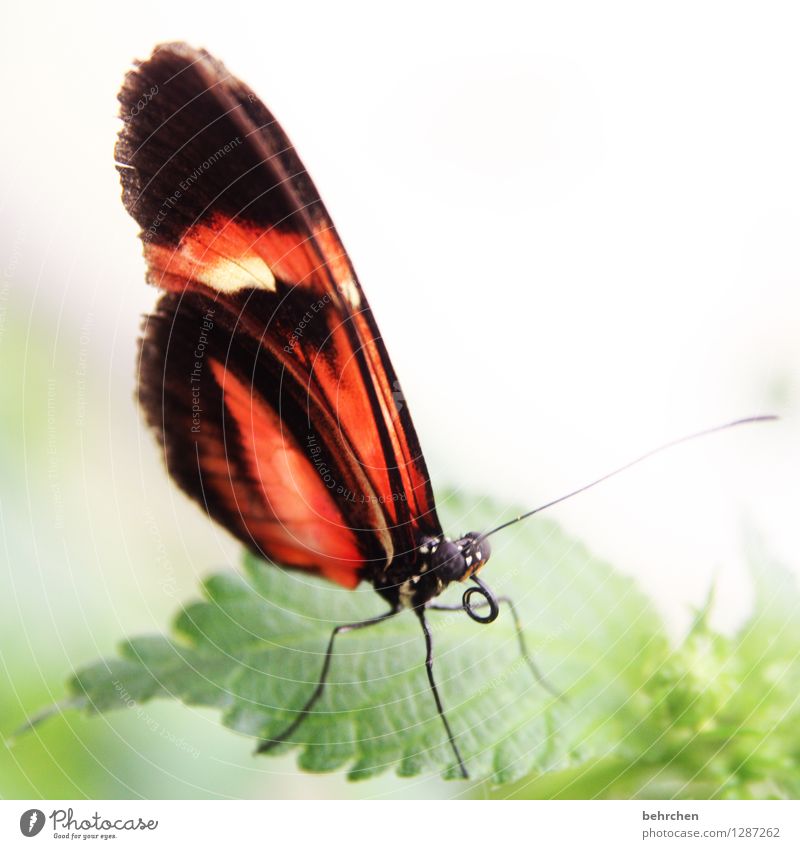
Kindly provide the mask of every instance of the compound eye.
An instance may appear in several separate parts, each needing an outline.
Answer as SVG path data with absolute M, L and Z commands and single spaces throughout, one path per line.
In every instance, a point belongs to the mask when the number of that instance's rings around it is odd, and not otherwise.
M 491 548 L 487 538 L 481 538 L 479 534 L 475 533 L 469 533 L 464 536 L 460 542 L 462 554 L 464 558 L 466 569 L 464 577 L 468 577 L 476 573 L 488 560 L 491 555 Z
M 454 580 L 459 580 L 464 576 L 465 567 L 463 553 L 458 545 L 448 540 L 443 540 L 438 546 L 432 556 L 431 563 L 432 568 L 440 579 L 446 582 Z

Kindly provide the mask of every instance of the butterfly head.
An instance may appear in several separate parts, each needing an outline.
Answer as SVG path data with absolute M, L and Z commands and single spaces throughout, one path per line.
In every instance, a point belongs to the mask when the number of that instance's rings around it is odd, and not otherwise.
M 457 540 L 453 541 L 446 537 L 439 540 L 435 546 L 431 546 L 430 563 L 431 570 L 445 586 L 454 581 L 464 582 L 478 572 L 488 560 L 491 554 L 491 549 L 487 540 L 477 533 L 471 532 Z

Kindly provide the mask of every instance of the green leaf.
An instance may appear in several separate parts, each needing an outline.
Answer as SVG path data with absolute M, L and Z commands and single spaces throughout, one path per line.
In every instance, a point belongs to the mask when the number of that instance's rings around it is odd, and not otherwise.
M 504 783 L 528 774 L 570 767 L 613 752 L 641 709 L 640 688 L 667 657 L 667 645 L 659 617 L 631 580 L 620 575 L 547 520 L 539 519 L 514 527 L 496 538 L 493 557 L 481 576 L 499 594 L 513 595 L 530 648 L 547 681 L 568 698 L 560 702 L 537 683 L 521 659 L 513 619 L 504 605 L 496 622 L 481 626 L 460 612 L 429 612 L 436 650 L 434 667 L 446 710 L 472 777 Z M 368 586 L 353 592 L 246 557 L 242 574 L 216 574 L 203 583 L 203 599 L 186 607 L 176 619 L 173 637 L 149 636 L 124 642 L 116 659 L 98 662 L 78 672 L 70 684 L 71 703 L 97 713 L 165 697 L 220 709 L 225 726 L 254 738 L 274 738 L 290 724 L 316 684 L 332 627 L 381 614 L 387 606 Z M 300 766 L 318 773 L 347 768 L 350 778 L 363 779 L 392 768 L 405 777 L 433 771 L 456 777 L 452 755 L 424 673 L 424 638 L 414 615 L 407 612 L 377 626 L 341 635 L 337 640 L 329 681 L 314 711 L 279 751 L 298 746 Z M 475 505 L 451 494 L 441 500 L 441 514 L 482 530 L 501 519 L 498 508 L 485 501 Z M 458 603 L 464 586 L 449 589 L 442 601 Z

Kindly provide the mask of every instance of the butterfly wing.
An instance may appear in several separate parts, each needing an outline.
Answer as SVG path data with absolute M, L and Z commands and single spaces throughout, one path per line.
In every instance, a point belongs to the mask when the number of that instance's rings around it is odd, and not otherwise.
M 166 292 L 145 324 L 140 361 L 140 399 L 147 419 L 163 444 L 168 471 L 183 489 L 249 548 L 284 565 L 312 569 L 348 587 L 400 557 L 412 557 L 421 535 L 440 533 L 428 475 L 411 419 L 372 313 L 328 214 L 286 135 L 260 100 L 210 55 L 182 44 L 162 45 L 128 74 L 120 95 L 123 125 L 116 149 L 125 206 L 141 227 L 149 281 Z

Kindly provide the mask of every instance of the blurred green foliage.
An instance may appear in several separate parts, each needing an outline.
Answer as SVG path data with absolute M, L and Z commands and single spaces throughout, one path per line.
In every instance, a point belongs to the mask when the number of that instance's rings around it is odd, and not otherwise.
M 501 795 L 519 798 L 577 798 L 796 799 L 800 794 L 800 628 L 800 593 L 790 572 L 772 561 L 761 545 L 752 540 L 749 550 L 756 600 L 751 616 L 733 638 L 716 633 L 709 624 L 713 593 L 680 646 L 666 654 L 657 669 L 645 673 L 625 712 L 627 729 L 611 754 L 564 772 L 529 777 Z

